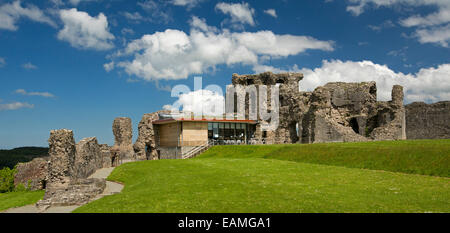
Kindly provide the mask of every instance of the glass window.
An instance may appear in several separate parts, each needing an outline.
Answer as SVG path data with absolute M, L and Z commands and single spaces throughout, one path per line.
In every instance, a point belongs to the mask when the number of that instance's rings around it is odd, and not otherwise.
M 241 125 L 242 129 L 246 130 L 245 129 L 247 128 L 247 124 L 243 124 Z
M 212 123 L 208 123 L 208 130 L 212 130 L 213 126 Z
M 219 123 L 219 128 L 222 129 L 224 128 L 224 123 Z
M 219 128 L 219 124 L 217 123 L 213 123 L 213 128 L 218 129 Z
M 225 123 L 225 127 L 226 129 L 230 129 L 230 123 Z

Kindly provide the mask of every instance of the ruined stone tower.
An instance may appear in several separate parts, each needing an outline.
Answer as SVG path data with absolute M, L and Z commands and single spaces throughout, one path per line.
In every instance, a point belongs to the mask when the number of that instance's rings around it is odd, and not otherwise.
M 132 159 L 134 156 L 133 146 L 132 139 L 132 123 L 130 118 L 126 117 L 119 117 L 115 119 L 114 120 L 112 128 L 115 140 L 114 149 L 120 151 L 121 160 L 122 159 Z
M 339 82 L 328 83 L 324 86 L 318 87 L 312 92 L 299 92 L 299 82 L 304 76 L 299 73 L 287 73 L 275 74 L 267 72 L 256 75 L 241 75 L 233 74 L 232 82 L 234 86 L 240 85 L 245 86 L 256 85 L 279 85 L 279 126 L 276 130 L 264 132 L 260 130 L 260 126 L 264 121 L 258 117 L 254 138 L 263 140 L 270 144 L 291 143 L 339 142 L 377 140 L 395 140 L 406 139 L 405 126 L 405 110 L 403 104 L 403 87 L 395 85 L 392 90 L 392 101 L 385 102 L 377 100 L 376 82 L 348 83 Z M 249 106 L 248 95 L 245 99 L 241 98 L 238 104 L 244 104 L 247 118 Z M 268 109 L 274 111 L 270 107 L 270 91 L 268 88 Z M 242 92 L 247 90 L 236 90 Z
M 274 131 L 261 131 L 261 124 L 269 123 L 260 118 L 259 111 L 257 120 L 261 123 L 256 125 L 254 138 L 258 140 L 263 140 L 270 144 L 275 143 L 295 143 L 299 141 L 298 132 L 298 123 L 301 122 L 302 112 L 305 111 L 305 95 L 299 92 L 299 81 L 303 79 L 303 74 L 299 73 L 290 73 L 274 74 L 270 72 L 267 72 L 255 75 L 243 75 L 233 74 L 232 83 L 235 87 L 239 85 L 246 87 L 253 85 L 257 88 L 258 96 L 256 105 L 259 106 L 259 85 L 265 85 L 268 87 L 267 92 L 267 106 L 270 111 L 275 110 L 271 108 L 271 91 L 270 86 L 277 85 L 279 86 L 279 127 Z M 246 89 L 237 89 L 238 95 L 245 96 L 245 98 L 238 98 L 242 102 L 235 105 L 244 104 L 245 106 L 246 118 L 249 114 L 249 93 L 246 93 Z

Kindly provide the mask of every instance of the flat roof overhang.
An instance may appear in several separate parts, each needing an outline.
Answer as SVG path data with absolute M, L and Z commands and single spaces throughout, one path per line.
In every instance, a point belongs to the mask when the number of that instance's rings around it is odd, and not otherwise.
M 237 120 L 219 119 L 190 119 L 182 118 L 178 119 L 168 119 L 156 120 L 151 123 L 156 125 L 161 124 L 165 124 L 177 122 L 196 122 L 215 123 L 242 123 L 253 124 L 257 124 L 257 121 L 251 120 Z

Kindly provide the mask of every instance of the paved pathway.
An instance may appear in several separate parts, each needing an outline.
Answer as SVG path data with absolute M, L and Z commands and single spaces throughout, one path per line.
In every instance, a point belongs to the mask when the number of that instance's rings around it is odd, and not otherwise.
M 33 203 L 32 205 L 22 206 L 24 207 L 11 208 L 1 213 L 69 213 L 82 205 L 74 206 L 65 206 L 51 207 L 45 210 L 39 209 Z M 121 184 L 109 181 L 106 181 L 106 185 L 105 189 L 102 194 L 97 195 L 92 201 L 99 199 L 105 196 L 114 194 L 119 193 L 123 189 L 123 185 Z M 106 179 L 113 170 L 115 168 L 113 167 L 109 168 L 103 168 L 98 170 L 88 178 L 99 178 Z

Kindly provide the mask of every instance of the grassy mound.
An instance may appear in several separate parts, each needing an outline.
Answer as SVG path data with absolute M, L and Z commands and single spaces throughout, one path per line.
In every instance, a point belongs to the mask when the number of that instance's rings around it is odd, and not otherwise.
M 37 191 L 15 192 L 4 193 L 0 193 L 0 211 L 2 211 L 11 208 L 23 206 L 35 203 L 43 198 L 44 194 L 45 191 L 41 190 Z
M 277 145 L 243 146 L 217 146 L 212 148 L 198 158 L 259 158 L 283 160 L 320 164 L 343 166 L 353 168 L 359 168 L 428 175 L 450 177 L 450 140 L 418 140 L 396 141 L 363 142 L 353 143 L 333 143 L 311 144 Z

